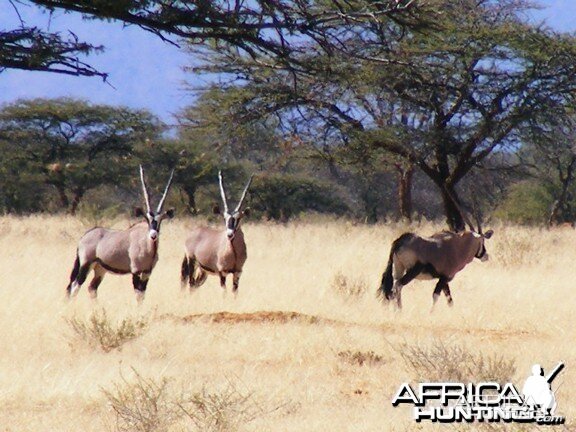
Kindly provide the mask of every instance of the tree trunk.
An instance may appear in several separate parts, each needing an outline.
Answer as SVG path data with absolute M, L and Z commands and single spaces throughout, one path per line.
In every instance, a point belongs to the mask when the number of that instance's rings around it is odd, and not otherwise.
M 374 224 L 378 222 L 378 203 L 374 196 L 373 192 L 368 185 L 363 185 L 364 190 L 362 191 L 361 198 L 363 203 L 364 211 L 364 217 L 365 223 Z
M 69 204 L 69 200 L 66 194 L 64 186 L 60 184 L 56 184 L 55 186 L 57 190 L 60 200 L 62 208 L 68 210 Z
M 558 199 L 554 201 L 547 223 L 548 227 L 550 227 L 553 225 L 557 225 L 559 221 L 558 219 L 560 206 L 560 199 Z
M 459 209 L 459 205 L 453 201 L 458 199 L 457 195 L 453 186 L 444 185 L 441 189 L 441 195 L 443 200 L 443 204 L 447 223 L 450 229 L 457 232 L 465 230 L 465 222 L 463 217 Z
M 70 214 L 75 217 L 80 202 L 84 195 L 85 191 L 85 190 L 81 188 L 76 188 L 78 189 L 75 189 L 73 198 L 70 209 Z
M 370 224 L 374 224 L 378 222 L 378 219 L 377 206 L 373 204 L 368 203 L 365 208 L 366 217 L 365 219 L 366 223 Z
M 188 211 L 193 215 L 197 214 L 196 204 L 195 199 L 196 188 L 190 186 L 182 185 L 180 189 L 184 191 L 185 195 L 186 193 Z
M 408 168 L 404 168 L 401 164 L 396 164 L 398 176 L 398 204 L 401 218 L 402 218 L 410 222 L 412 221 L 412 180 L 414 172 L 414 166 L 410 165 Z
M 565 209 L 568 195 L 568 190 L 573 180 L 574 175 L 574 171 L 576 168 L 576 155 L 573 155 L 568 166 L 566 170 L 566 174 L 564 177 L 560 172 L 560 179 L 562 187 L 561 192 L 558 198 L 554 203 L 552 207 L 548 221 L 548 227 L 552 226 L 561 222 L 565 222 L 565 215 L 560 221 L 560 214 L 563 209 Z

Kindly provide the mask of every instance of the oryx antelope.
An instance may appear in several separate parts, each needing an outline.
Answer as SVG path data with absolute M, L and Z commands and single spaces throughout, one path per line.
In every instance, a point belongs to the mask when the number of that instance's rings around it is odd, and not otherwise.
M 91 269 L 94 271 L 94 277 L 91 281 L 88 288 L 91 297 L 96 299 L 98 287 L 107 271 L 118 274 L 132 274 L 133 285 L 139 304 L 143 300 L 150 275 L 158 259 L 158 244 L 161 224 L 163 220 L 174 216 L 174 209 L 163 211 L 163 206 L 172 182 L 174 170 L 171 174 L 157 208 L 155 212 L 150 205 L 150 198 L 144 177 L 144 171 L 140 165 L 140 177 L 146 208 L 146 212 L 141 208 L 135 208 L 135 216 L 144 218 L 144 221 L 135 224 L 129 228 L 122 231 L 96 227 L 86 232 L 79 242 L 77 250 L 77 255 L 67 288 L 67 296 L 72 297 L 76 295 Z
M 392 243 L 389 259 L 378 293 L 387 301 L 396 300 L 398 308 L 401 308 L 401 289 L 414 279 L 439 279 L 433 292 L 433 307 L 442 291 L 447 298 L 448 303 L 451 307 L 453 302 L 449 286 L 449 282 L 454 278 L 456 274 L 475 258 L 485 261 L 489 258 L 484 244 L 493 234 L 492 229 L 483 234 L 479 219 L 477 231 L 466 217 L 465 219 L 470 227 L 469 231 L 456 232 L 444 231 L 435 234 L 430 237 L 422 237 L 412 233 L 404 233 Z
M 232 272 L 233 278 L 233 293 L 236 295 L 243 266 L 247 258 L 247 250 L 242 230 L 240 225 L 243 217 L 249 215 L 249 208 L 242 210 L 242 205 L 253 178 L 252 175 L 242 193 L 239 203 L 231 213 L 229 210 L 221 172 L 219 172 L 219 186 L 224 209 L 223 215 L 225 223 L 225 229 L 217 229 L 209 227 L 200 227 L 192 231 L 185 243 L 185 254 L 181 268 L 181 276 L 182 288 L 185 288 L 187 281 L 191 291 L 204 283 L 208 274 L 218 275 L 220 279 L 220 285 L 225 291 L 226 287 L 226 276 Z M 219 207 L 215 206 L 213 211 L 217 214 L 221 213 Z

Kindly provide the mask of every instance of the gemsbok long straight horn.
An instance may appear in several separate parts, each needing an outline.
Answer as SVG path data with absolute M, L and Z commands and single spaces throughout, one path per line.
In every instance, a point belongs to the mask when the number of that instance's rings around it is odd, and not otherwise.
M 244 264 L 247 258 L 247 250 L 243 232 L 240 226 L 242 218 L 249 215 L 249 208 L 242 210 L 243 203 L 254 176 L 252 175 L 245 187 L 237 206 L 230 213 L 223 182 L 222 173 L 219 171 L 219 180 L 220 192 L 224 208 L 224 215 L 225 229 L 217 229 L 209 227 L 200 227 L 193 230 L 185 243 L 185 255 L 182 263 L 181 272 L 182 287 L 184 290 L 187 281 L 191 291 L 195 288 L 200 287 L 206 280 L 208 274 L 219 275 L 221 287 L 226 290 L 226 276 L 232 272 L 233 278 L 233 293 L 237 294 L 240 278 Z M 221 214 L 219 207 L 215 205 L 214 213 Z
M 455 276 L 461 270 L 475 258 L 485 261 L 489 260 L 485 245 L 485 240 L 491 238 L 493 231 L 489 230 L 483 234 L 479 216 L 476 217 L 478 226 L 475 228 L 454 198 L 453 200 L 456 206 L 471 230 L 461 232 L 441 231 L 429 237 L 422 237 L 413 233 L 405 233 L 395 240 L 392 245 L 387 266 L 384 272 L 378 292 L 386 301 L 396 300 L 398 308 L 402 307 L 401 298 L 402 288 L 414 279 L 438 279 L 433 295 L 433 306 L 435 305 L 440 294 L 444 293 L 450 306 L 453 304 L 449 283 Z
M 140 166 L 140 177 L 143 194 L 146 207 L 146 211 L 139 207 L 135 209 L 135 216 L 145 219 L 122 231 L 96 227 L 86 232 L 79 242 L 77 250 L 77 255 L 70 278 L 70 282 L 66 289 L 68 297 L 74 297 L 86 279 L 90 270 L 94 270 L 94 276 L 89 285 L 88 290 L 91 297 L 96 299 L 98 287 L 107 271 L 117 274 L 132 274 L 132 280 L 138 303 L 143 301 L 149 278 L 152 271 L 158 260 L 158 246 L 161 222 L 166 218 L 173 218 L 175 209 L 162 210 L 173 180 L 174 170 L 172 172 L 156 210 L 152 210 L 150 203 L 150 197 L 146 183 L 142 166 Z

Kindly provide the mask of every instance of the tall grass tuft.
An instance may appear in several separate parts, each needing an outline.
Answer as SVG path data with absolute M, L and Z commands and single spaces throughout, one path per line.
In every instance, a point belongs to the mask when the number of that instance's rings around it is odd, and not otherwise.
M 331 286 L 334 292 L 346 300 L 354 299 L 358 299 L 364 296 L 368 291 L 368 284 L 362 279 L 357 277 L 353 278 L 345 275 L 341 272 L 338 272 L 333 278 Z
M 205 387 L 196 392 L 176 391 L 173 381 L 165 378 L 159 379 L 146 378 L 133 369 L 135 379 L 130 382 L 123 377 L 121 382 L 115 384 L 113 390 L 101 390 L 115 415 L 117 432 L 161 432 L 172 430 L 191 432 L 233 432 L 241 430 L 249 423 L 260 417 L 282 408 L 285 404 L 266 408 L 266 403 L 259 403 L 253 393 L 240 390 L 235 384 L 229 381 L 223 389 L 212 390 Z
M 142 376 L 134 369 L 132 369 L 136 378 L 134 382 L 129 382 L 123 377 L 121 383 L 115 383 L 113 390 L 102 390 L 102 391 L 115 415 L 116 423 L 116 430 L 120 432 L 162 432 L 181 419 L 183 414 L 177 401 L 175 402 L 169 388 L 169 380 L 164 377 L 160 380 L 149 379 Z
M 240 391 L 233 383 L 229 382 L 227 386 L 222 390 L 212 391 L 204 387 L 200 392 L 195 393 L 190 397 L 180 403 L 180 407 L 194 427 L 193 430 L 211 432 L 228 432 L 237 431 L 247 424 L 259 417 L 269 412 L 256 402 L 253 394 Z
M 455 344 L 451 345 L 438 340 L 429 346 L 402 344 L 398 351 L 406 366 L 416 374 L 415 379 L 419 381 L 444 382 L 461 382 L 465 383 L 482 381 L 503 383 L 511 381 L 516 369 L 514 361 L 505 359 L 501 356 L 496 354 L 487 355 L 479 353 L 473 353 L 463 345 Z
M 144 333 L 148 327 L 148 319 L 144 317 L 133 318 L 127 317 L 116 323 L 111 320 L 104 309 L 93 311 L 87 321 L 82 320 L 76 317 L 67 320 L 67 322 L 77 337 L 86 342 L 91 346 L 95 346 L 100 348 L 105 352 L 109 352 L 115 349 L 119 349 L 127 342 L 136 338 Z
M 381 355 L 377 354 L 373 351 L 359 351 L 345 350 L 337 353 L 338 358 L 347 363 L 353 365 L 366 366 L 373 366 L 385 363 L 385 361 Z

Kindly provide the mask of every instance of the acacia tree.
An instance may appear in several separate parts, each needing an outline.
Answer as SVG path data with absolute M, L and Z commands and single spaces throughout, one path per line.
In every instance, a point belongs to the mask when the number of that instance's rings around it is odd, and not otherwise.
M 323 33 L 337 28 L 345 22 L 352 28 L 357 22 L 365 22 L 375 16 L 392 16 L 404 25 L 427 25 L 426 6 L 420 6 L 421 0 L 386 0 L 377 2 L 362 0 L 342 3 L 336 0 L 296 1 L 283 0 L 279 1 L 259 0 L 248 2 L 241 0 L 225 0 L 209 1 L 181 0 L 177 1 L 157 0 L 130 2 L 111 0 L 100 1 L 86 0 L 7 0 L 11 8 L 21 21 L 18 28 L 0 32 L 0 69 L 13 68 L 78 75 L 107 77 L 106 73 L 98 71 L 82 60 L 85 56 L 103 48 L 78 39 L 71 30 L 67 35 L 26 25 L 19 13 L 19 7 L 34 5 L 47 12 L 61 11 L 81 14 L 84 18 L 106 21 L 116 20 L 128 25 L 137 26 L 176 46 L 182 39 L 188 43 L 201 44 L 208 42 L 220 41 L 235 47 L 248 55 L 255 57 L 265 53 L 292 64 L 298 64 L 296 56 L 301 42 L 311 43 L 323 49 L 329 49 Z
M 162 126 L 159 120 L 145 111 L 91 104 L 84 101 L 65 98 L 43 99 L 21 100 L 5 106 L 0 111 L 0 139 L 10 145 L 12 155 L 42 182 L 55 190 L 62 209 L 74 214 L 86 192 L 104 184 L 117 183 L 126 176 L 128 170 L 126 166 L 134 145 L 147 139 L 153 140 L 158 139 L 162 131 Z
M 551 196 L 553 202 L 547 219 L 548 226 L 569 222 L 573 223 L 576 218 L 576 210 L 574 206 L 576 171 L 576 135 L 575 131 L 576 119 L 573 113 L 568 116 L 559 116 L 544 124 L 536 122 L 527 128 L 523 137 L 526 144 L 518 154 L 521 161 L 528 171 L 528 175 L 539 182 Z
M 220 44 L 201 50 L 208 62 L 194 71 L 227 73 L 241 84 L 242 101 L 238 106 L 238 115 L 246 119 L 275 115 L 281 118 L 286 131 L 305 133 L 313 139 L 329 136 L 334 143 L 347 148 L 353 142 L 359 151 L 382 150 L 419 169 L 437 186 L 443 201 L 448 225 L 457 230 L 465 228 L 457 186 L 471 171 L 495 151 L 517 148 L 521 129 L 535 119 L 545 122 L 572 105 L 576 87 L 576 46 L 574 37 L 533 26 L 520 18 L 531 3 L 523 0 L 490 1 L 464 0 L 440 0 L 436 3 L 443 12 L 437 16 L 435 31 L 413 31 L 386 17 L 375 17 L 364 25 L 359 22 L 352 32 L 346 27 L 323 35 L 334 45 L 340 43 L 341 49 L 329 53 L 312 47 L 300 53 L 298 68 L 287 68 L 273 56 L 250 57 L 232 47 Z
M 278 1 L 258 0 L 247 2 L 243 0 L 221 0 L 211 1 L 181 0 L 177 1 L 157 0 L 134 2 L 79 0 L 28 0 L 28 2 L 39 6 L 49 11 L 60 10 L 79 13 L 92 19 L 117 20 L 129 25 L 135 25 L 177 45 L 178 40 L 202 44 L 206 41 L 221 41 L 253 57 L 265 54 L 291 62 L 297 62 L 296 55 L 304 44 L 312 44 L 323 49 L 334 49 L 327 44 L 326 33 L 337 31 L 344 25 L 351 29 L 357 24 L 369 21 L 376 17 L 390 17 L 405 25 L 427 25 L 426 6 L 420 0 L 386 0 L 382 1 L 358 0 L 351 2 L 342 2 L 335 0 L 297 1 L 283 0 Z

